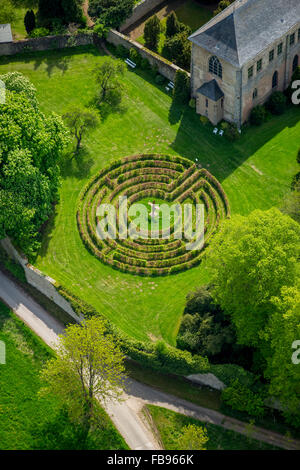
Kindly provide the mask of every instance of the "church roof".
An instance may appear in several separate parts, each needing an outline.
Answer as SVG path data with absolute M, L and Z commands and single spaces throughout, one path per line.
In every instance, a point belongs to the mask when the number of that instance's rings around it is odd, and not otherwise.
M 217 56 L 229 62 L 235 66 L 240 67 L 246 63 L 285 34 L 300 21 L 300 0 L 236 0 L 234 3 L 195 32 L 189 38 L 191 42 L 202 47 Z
M 13 40 L 10 24 L 0 24 L 0 43 L 12 42 Z
M 217 101 L 221 98 L 224 97 L 224 94 L 220 88 L 216 80 L 214 79 L 210 81 L 205 83 L 198 89 L 197 88 L 197 93 L 199 93 L 212 100 L 216 102 Z

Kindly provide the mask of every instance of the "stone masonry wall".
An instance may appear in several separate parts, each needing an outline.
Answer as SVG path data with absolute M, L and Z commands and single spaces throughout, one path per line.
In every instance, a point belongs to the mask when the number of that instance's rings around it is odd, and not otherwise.
M 134 48 L 139 52 L 142 57 L 147 59 L 152 66 L 156 65 L 160 74 L 164 76 L 168 79 L 174 81 L 177 70 L 183 70 L 174 64 L 165 59 L 159 55 L 149 50 L 139 43 L 122 34 L 115 30 L 110 30 L 107 37 L 107 41 L 112 44 L 116 46 L 121 45 L 127 48 L 127 49 Z
M 89 34 L 79 34 L 74 36 L 72 35 L 67 35 L 49 36 L 38 38 L 34 38 L 0 44 L 0 56 L 8 56 L 17 54 L 25 52 L 29 52 L 44 51 L 54 49 L 61 49 L 69 47 L 89 45 L 89 44 L 93 44 L 93 35 Z
M 149 13 L 155 8 L 162 3 L 164 3 L 164 0 L 142 0 L 134 7 L 132 15 L 120 26 L 120 31 L 122 32 L 124 31 L 137 22 Z
M 40 271 L 33 266 L 29 264 L 27 258 L 23 255 L 19 253 L 13 246 L 8 238 L 7 238 L 0 241 L 2 247 L 7 253 L 15 262 L 20 264 L 24 269 L 25 275 L 27 282 L 51 300 L 62 309 L 77 322 L 80 323 L 83 319 L 83 317 L 80 317 L 76 314 L 71 305 L 57 290 L 55 286 L 56 285 L 56 281 L 48 276 L 45 275 Z

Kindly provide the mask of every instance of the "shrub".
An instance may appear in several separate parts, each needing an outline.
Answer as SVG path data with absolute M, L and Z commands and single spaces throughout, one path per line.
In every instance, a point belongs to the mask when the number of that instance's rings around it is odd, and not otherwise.
M 207 117 L 203 115 L 200 116 L 200 121 L 202 125 L 206 126 L 206 125 L 210 124 L 210 122 L 208 118 L 209 117 Z
M 121 45 L 118 45 L 116 48 L 116 55 L 122 58 L 124 58 L 128 57 L 128 50 L 125 46 Z
M 166 24 L 166 37 L 171 37 L 179 33 L 180 31 L 180 23 L 178 20 L 175 12 L 171 12 L 167 17 Z
M 34 10 L 30 10 L 26 12 L 24 19 L 24 24 L 27 34 L 30 35 L 30 34 L 35 28 L 36 27 L 35 14 L 33 11 Z
M 190 68 L 191 54 L 191 44 L 188 39 L 188 35 L 187 31 L 182 31 L 174 36 L 167 38 L 164 44 L 162 54 L 165 57 L 170 61 L 187 70 L 191 69 Z
M 262 417 L 265 413 L 264 398 L 261 393 L 254 393 L 250 388 L 246 386 L 241 384 L 238 379 L 232 381 L 230 386 L 226 388 L 222 391 L 222 398 L 223 402 L 236 410 L 248 413 L 249 415 L 254 416 Z
M 49 29 L 42 27 L 40 28 L 35 28 L 30 34 L 30 36 L 31 38 L 35 38 L 42 37 L 50 35 L 50 33 Z
M 144 34 L 145 46 L 149 49 L 155 51 L 159 50 L 158 49 L 159 41 L 161 30 L 161 26 L 160 21 L 156 15 L 154 15 L 146 21 L 145 25 Z
M 273 114 L 278 115 L 280 115 L 284 113 L 286 109 L 287 98 L 286 97 L 283 93 L 279 91 L 275 91 L 271 96 L 266 105 L 267 109 Z
M 191 100 L 190 98 L 189 105 L 192 109 L 194 109 L 196 108 L 196 101 L 193 97 Z
M 188 75 L 185 71 L 178 70 L 176 73 L 175 78 L 174 91 L 173 98 L 175 102 L 182 104 L 186 104 L 189 102 L 190 96 L 190 80 Z
M 240 138 L 240 134 L 236 126 L 232 124 L 230 124 L 225 128 L 224 133 L 225 137 L 232 142 L 237 140 Z
M 254 107 L 251 112 L 250 119 L 251 124 L 257 125 L 258 126 L 262 124 L 266 119 L 266 111 L 264 106 L 259 105 L 259 106 Z
M 146 70 L 150 69 L 150 65 L 149 61 L 145 58 L 143 58 L 141 59 L 141 63 L 140 65 L 143 70 Z
M 142 59 L 139 53 L 135 48 L 131 48 L 129 51 L 129 56 L 131 61 L 132 60 L 138 67 L 141 63 L 141 61 Z
M 160 85 L 162 85 L 165 81 L 165 76 L 164 78 L 161 74 L 157 74 L 155 78 L 155 82 Z

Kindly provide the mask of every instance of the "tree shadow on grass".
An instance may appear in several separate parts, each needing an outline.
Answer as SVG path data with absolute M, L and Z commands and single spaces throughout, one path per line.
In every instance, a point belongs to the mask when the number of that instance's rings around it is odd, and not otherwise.
M 209 124 L 204 126 L 200 121 L 200 116 L 196 114 L 195 110 L 185 106 L 182 111 L 179 128 L 171 147 L 182 156 L 193 161 L 197 158 L 201 165 L 209 170 L 221 182 L 229 176 L 250 157 L 286 128 L 291 128 L 297 125 L 300 119 L 300 111 L 293 107 L 289 107 L 285 114 L 278 116 L 272 116 L 269 121 L 258 127 L 251 126 L 243 131 L 240 139 L 235 142 L 230 142 L 223 136 L 213 134 L 213 126 Z M 170 123 L 178 118 L 179 114 L 179 110 L 172 104 L 169 115 Z
M 31 433 L 32 437 L 32 448 L 35 450 L 82 450 L 91 448 L 89 441 L 85 442 L 84 433 L 80 427 L 73 424 L 70 420 L 67 412 L 63 407 L 52 420 L 48 420 L 32 429 Z
M 89 151 L 86 147 L 82 146 L 77 154 L 71 153 L 67 154 L 61 163 L 61 176 L 64 178 L 70 177 L 74 177 L 77 179 L 84 179 L 90 176 L 91 169 L 94 163 L 94 159 L 90 157 Z

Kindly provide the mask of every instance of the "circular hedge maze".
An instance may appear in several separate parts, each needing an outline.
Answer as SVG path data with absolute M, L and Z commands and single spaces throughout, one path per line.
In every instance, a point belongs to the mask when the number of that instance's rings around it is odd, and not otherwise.
M 195 266 L 200 262 L 203 252 L 210 239 L 216 231 L 221 220 L 230 216 L 229 204 L 225 193 L 219 181 L 205 169 L 200 169 L 190 161 L 181 157 L 152 154 L 150 155 L 135 155 L 116 161 L 93 177 L 83 189 L 80 195 L 77 216 L 77 221 L 80 234 L 85 246 L 97 257 L 103 262 L 119 270 L 140 275 L 153 276 L 171 274 L 188 269 Z M 144 204 L 148 211 L 149 219 L 147 217 L 146 226 L 149 222 L 151 209 L 149 202 L 157 203 L 174 204 L 203 204 L 205 217 L 205 242 L 202 249 L 187 251 L 186 245 L 187 241 L 183 236 L 181 240 L 174 237 L 175 223 L 171 221 L 169 229 L 170 234 L 169 238 L 164 238 L 165 227 L 158 225 L 156 238 L 151 238 L 151 232 L 147 239 L 140 226 L 140 236 L 134 239 L 122 237 L 118 231 L 115 236 L 104 239 L 98 235 L 99 214 L 97 209 L 104 204 L 109 204 L 113 206 L 116 213 L 119 214 L 120 197 L 127 197 L 127 208 L 130 215 L 130 206 L 136 203 Z M 117 216 L 117 227 L 121 227 Z

